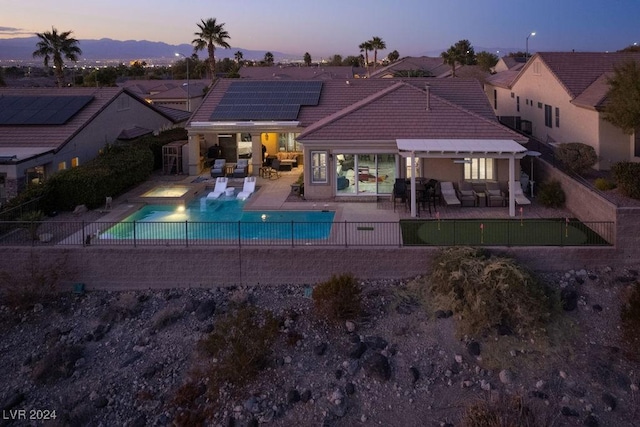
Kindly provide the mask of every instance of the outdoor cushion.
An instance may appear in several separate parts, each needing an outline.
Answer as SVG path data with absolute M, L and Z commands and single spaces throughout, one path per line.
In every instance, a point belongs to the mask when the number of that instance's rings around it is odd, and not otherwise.
M 474 194 L 473 190 L 460 190 L 460 194 L 463 196 L 473 196 Z

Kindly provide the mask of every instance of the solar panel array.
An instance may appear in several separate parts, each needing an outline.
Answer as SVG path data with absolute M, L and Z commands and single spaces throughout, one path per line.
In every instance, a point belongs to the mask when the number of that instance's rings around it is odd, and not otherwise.
M 322 82 L 316 81 L 238 81 L 232 82 L 218 105 L 211 116 L 211 120 L 293 120 L 297 119 L 301 105 L 318 105 L 322 87 Z
M 87 104 L 93 100 L 93 96 L 2 96 L 0 99 L 0 125 L 60 125 L 64 124 L 84 108 Z

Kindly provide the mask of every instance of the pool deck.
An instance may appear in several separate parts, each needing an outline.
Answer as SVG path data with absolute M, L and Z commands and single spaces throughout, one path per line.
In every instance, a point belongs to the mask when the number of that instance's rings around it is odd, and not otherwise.
M 301 168 L 280 172 L 280 179 L 270 179 L 257 177 L 256 192 L 248 198 L 244 209 L 253 210 L 336 210 L 335 221 L 362 222 L 396 222 L 402 219 L 411 219 L 410 213 L 402 203 L 396 203 L 395 210 L 391 197 L 379 197 L 377 202 L 366 201 L 358 202 L 335 199 L 310 201 L 291 195 L 291 186 L 297 179 L 302 171 Z M 114 200 L 112 209 L 104 213 L 100 221 L 110 222 L 120 220 L 136 210 L 146 203 L 163 203 L 162 198 L 140 197 L 156 187 L 171 185 L 183 185 L 192 189 L 182 198 L 166 198 L 164 203 L 175 203 L 181 200 L 189 200 L 213 189 L 216 181 L 205 174 L 198 177 L 181 175 L 176 176 L 156 174 L 151 179 Z M 508 207 L 477 207 L 437 206 L 440 219 L 500 218 L 509 219 Z M 547 208 L 538 204 L 534 197 L 530 205 L 522 206 L 522 215 L 517 205 L 516 210 L 517 218 L 557 218 L 573 217 L 568 210 Z M 243 178 L 229 178 L 228 186 L 237 188 L 236 194 L 243 187 Z M 420 218 L 436 218 L 436 213 L 422 208 L 420 212 Z

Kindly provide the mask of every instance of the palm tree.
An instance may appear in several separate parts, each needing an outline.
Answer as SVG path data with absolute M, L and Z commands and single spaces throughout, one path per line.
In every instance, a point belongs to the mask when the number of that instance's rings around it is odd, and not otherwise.
M 206 48 L 208 52 L 208 58 L 212 81 L 215 80 L 215 51 L 216 45 L 225 48 L 230 48 L 229 43 L 225 40 L 230 39 L 229 33 L 224 29 L 224 23 L 218 24 L 215 18 L 210 18 L 206 20 L 201 20 L 201 23 L 197 24 L 200 31 L 195 33 L 198 38 L 194 39 L 192 43 L 196 52 Z
M 377 66 L 377 54 L 378 50 L 385 50 L 386 48 L 386 43 L 379 37 L 373 37 L 369 42 L 372 49 L 373 49 L 374 53 L 374 72 Z
M 303 60 L 306 66 L 311 66 L 312 62 L 312 58 L 308 51 L 306 52 L 303 57 Z
M 239 66 L 240 65 L 241 65 L 243 58 L 243 53 L 241 51 L 237 51 L 234 55 L 235 59 Z
M 82 54 L 82 50 L 78 47 L 79 41 L 71 37 L 72 31 L 68 31 L 60 33 L 53 26 L 51 32 L 35 33 L 39 40 L 36 46 L 37 48 L 33 53 L 33 57 L 44 57 L 44 67 L 49 67 L 49 61 L 53 60 L 54 71 L 56 76 L 58 87 L 62 87 L 64 80 L 64 64 L 63 57 L 73 62 L 77 62 L 78 56 Z
M 359 45 L 360 52 L 364 52 L 365 56 L 365 66 L 367 70 L 367 75 L 369 75 L 369 61 L 368 52 L 374 50 L 372 44 L 371 46 L 371 41 L 367 41 L 362 43 Z
M 274 55 L 270 52 L 266 52 L 264 56 L 264 62 L 266 65 L 267 66 L 272 66 L 274 63 Z

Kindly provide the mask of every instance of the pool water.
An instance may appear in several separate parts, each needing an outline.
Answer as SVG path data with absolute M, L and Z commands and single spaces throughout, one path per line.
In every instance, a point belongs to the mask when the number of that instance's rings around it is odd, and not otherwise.
M 222 195 L 220 199 L 208 200 L 204 197 L 193 200 L 185 207 L 165 205 L 146 205 L 100 235 L 102 239 L 249 239 L 325 239 L 329 236 L 335 212 L 331 211 L 243 211 L 246 202 Z

